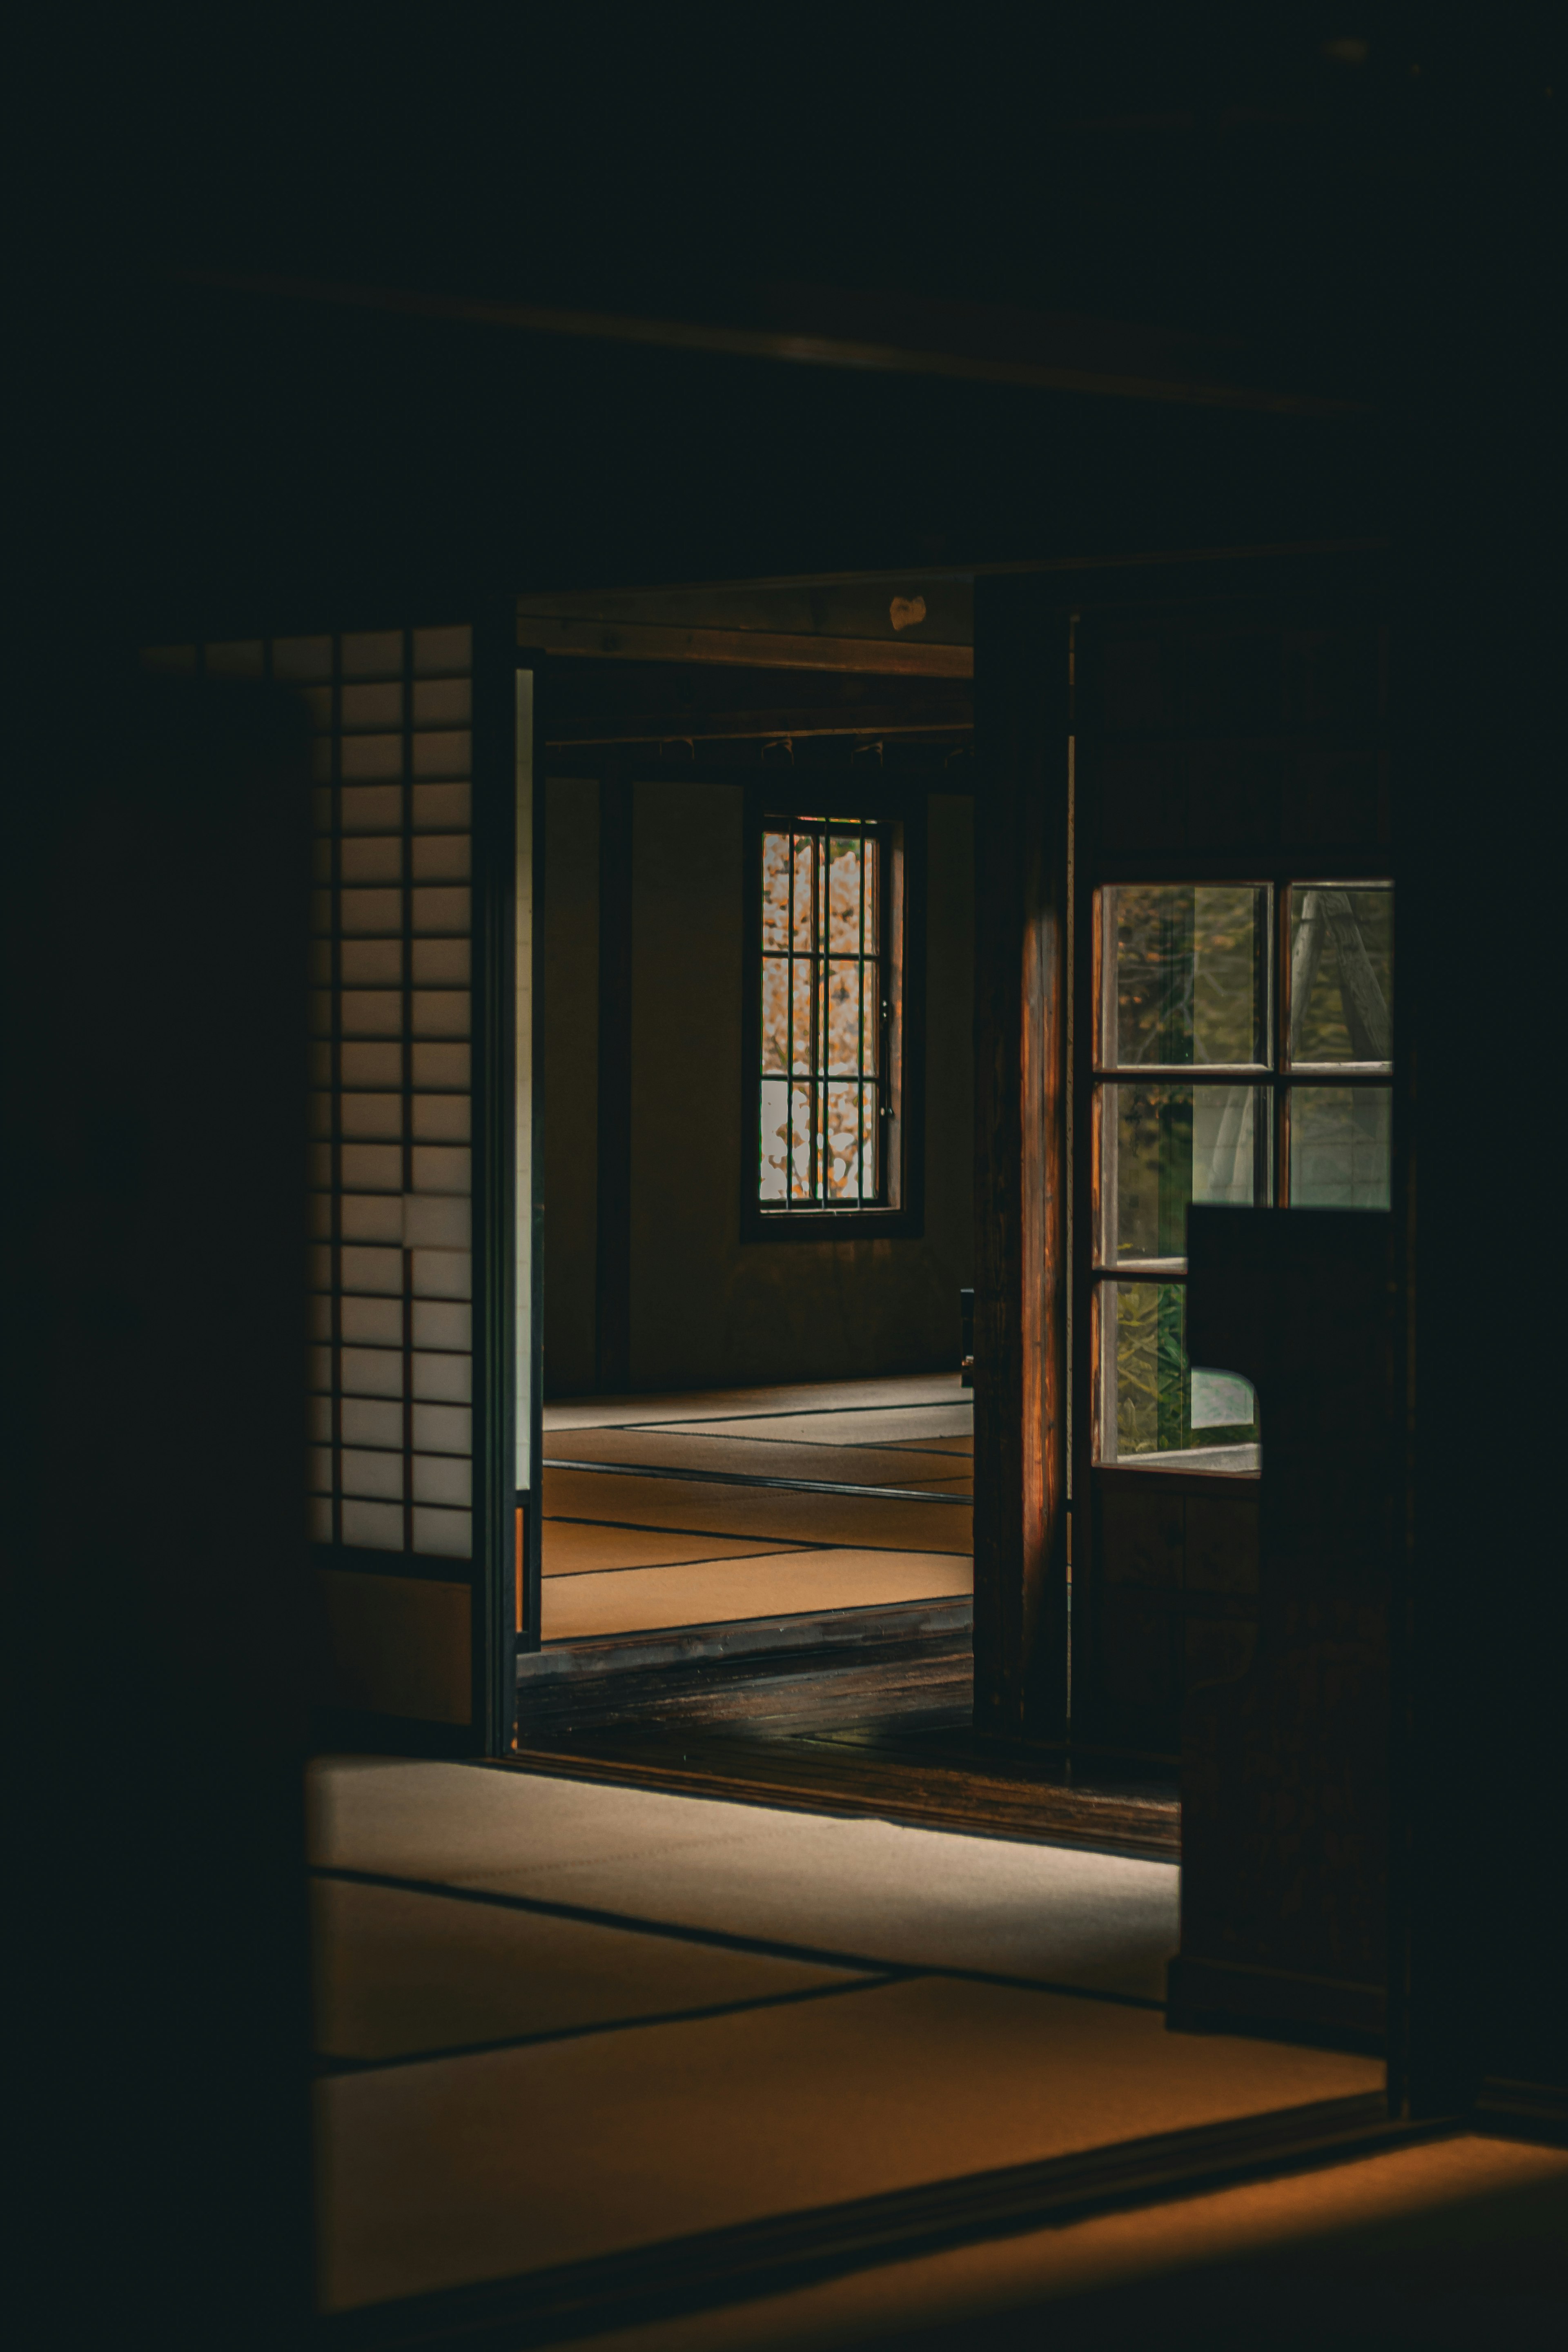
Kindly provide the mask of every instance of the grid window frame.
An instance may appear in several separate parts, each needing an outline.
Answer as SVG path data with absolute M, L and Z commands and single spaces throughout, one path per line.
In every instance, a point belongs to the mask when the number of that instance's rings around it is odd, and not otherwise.
M 758 1200 L 764 1214 L 832 1208 L 855 1211 L 889 1206 L 885 1092 L 892 1043 L 889 875 L 893 856 L 889 827 L 875 819 L 779 814 L 763 817 L 763 1022 L 759 1074 L 763 1108 Z M 855 1087 L 855 1194 L 830 1194 L 832 1091 Z M 834 868 L 847 844 L 856 845 L 855 945 L 833 947 Z M 855 1064 L 852 1070 L 835 1063 L 830 1004 L 840 977 L 847 980 L 854 1005 Z M 782 939 L 769 935 L 766 907 L 770 844 L 784 844 L 785 903 Z M 782 1067 L 768 1059 L 767 1011 L 774 991 L 782 997 L 785 1044 Z M 765 1145 L 782 1084 L 785 1123 L 782 1162 L 773 1162 Z M 775 1203 L 767 1191 L 767 1171 L 777 1163 L 783 1194 Z M 868 1066 L 868 1013 L 872 1048 Z
M 858 780 L 795 779 L 786 775 L 747 778 L 743 858 L 742 1145 L 740 1173 L 740 1236 L 742 1242 L 805 1242 L 850 1237 L 917 1237 L 922 1230 L 923 1137 L 925 798 L 923 791 L 868 787 Z M 831 835 L 838 824 L 880 844 L 877 951 L 887 1012 L 878 1022 L 878 1069 L 874 1083 L 879 1087 L 877 1198 L 856 1202 L 782 1201 L 770 1205 L 762 1198 L 763 1085 L 786 1074 L 763 1071 L 764 835 L 786 828 Z M 861 1083 L 858 1070 L 847 1082 Z
M 1377 1059 L 1310 1059 L 1292 1053 L 1298 1010 L 1294 1000 L 1291 915 L 1294 894 L 1388 893 L 1392 951 L 1395 884 L 1386 868 L 1374 874 L 1360 866 L 1335 875 L 1299 868 L 1258 877 L 1235 873 L 1180 877 L 1166 874 L 1101 875 L 1089 894 L 1089 1464 L 1093 1469 L 1193 1476 L 1209 1469 L 1229 1478 L 1258 1475 L 1257 1461 L 1234 1466 L 1203 1459 L 1206 1450 L 1184 1442 L 1177 1448 L 1130 1454 L 1106 1452 L 1107 1396 L 1121 1318 L 1109 1315 L 1109 1302 L 1120 1286 L 1147 1286 L 1182 1299 L 1188 1272 L 1184 1253 L 1110 1254 L 1120 1090 L 1140 1084 L 1197 1092 L 1206 1087 L 1247 1088 L 1252 1091 L 1253 1206 L 1291 1207 L 1297 1098 L 1330 1091 L 1383 1110 L 1383 1161 L 1392 1180 L 1392 1111 L 1396 1066 L 1391 1012 L 1384 1006 L 1386 1055 Z M 1115 971 L 1114 894 L 1122 889 L 1201 889 L 1255 890 L 1261 911 L 1258 966 L 1261 1058 L 1232 1061 L 1126 1061 L 1107 1051 Z M 1239 1441 L 1221 1435 L 1216 1447 L 1230 1453 Z M 1346 1203 L 1348 1214 L 1387 1205 Z

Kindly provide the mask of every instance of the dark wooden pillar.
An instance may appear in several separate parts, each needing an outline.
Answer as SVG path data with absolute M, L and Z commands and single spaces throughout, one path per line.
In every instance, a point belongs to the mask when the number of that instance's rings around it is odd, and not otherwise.
M 599 787 L 600 827 L 597 1165 L 597 1233 L 595 1276 L 595 1386 L 601 1392 L 624 1392 L 630 1381 L 632 929 L 633 787 L 624 761 L 606 766 Z
M 975 1727 L 986 1733 L 1047 1740 L 1065 1738 L 1067 1712 L 1067 926 L 1069 898 L 1068 621 L 1037 580 L 998 579 L 977 583 L 975 604 L 976 769 Z
M 1411 843 L 1411 872 L 1399 920 L 1401 1062 L 1408 1486 L 1400 1599 L 1391 2086 L 1397 2108 L 1419 2117 L 1471 2111 L 1479 2126 L 1568 2141 L 1568 2032 L 1561 1919 L 1563 1679 L 1568 1637 L 1561 1316 L 1537 1235 L 1550 1229 L 1561 1163 L 1541 1055 L 1562 996 L 1563 538 L 1561 340 L 1539 296 L 1556 243 L 1541 139 L 1500 109 L 1434 203 L 1413 213 L 1414 247 L 1389 278 L 1405 305 L 1388 342 L 1400 357 L 1386 443 L 1396 525 L 1393 686 L 1397 821 Z

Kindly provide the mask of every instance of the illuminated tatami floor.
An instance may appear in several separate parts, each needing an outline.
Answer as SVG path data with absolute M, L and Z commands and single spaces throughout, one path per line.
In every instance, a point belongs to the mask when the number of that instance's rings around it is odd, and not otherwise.
M 1203 2347 L 1203 2352 L 1468 2352 L 1490 2344 L 1515 2352 L 1556 2352 L 1568 2321 L 1568 2151 L 1467 2134 L 1335 2164 L 952 2249 L 904 2262 L 871 2264 L 826 2283 L 579 2339 L 579 2352 L 839 2352 L 839 2347 L 882 2346 L 906 2352 L 1145 2352 L 1163 2347 Z
M 892 1603 L 963 1598 L 972 1591 L 972 1398 L 955 1374 L 556 1403 L 545 1406 L 542 1635 L 546 1642 Z
M 1177 1874 L 1173 1864 L 570 1781 L 492 1768 L 346 1759 L 317 1768 L 316 1820 L 323 2224 L 323 2299 L 337 2310 L 498 2281 L 985 2170 L 1376 2088 L 1382 2069 L 1360 2058 L 1258 2042 L 1167 2035 L 1160 2005 L 1164 1964 L 1177 1939 Z

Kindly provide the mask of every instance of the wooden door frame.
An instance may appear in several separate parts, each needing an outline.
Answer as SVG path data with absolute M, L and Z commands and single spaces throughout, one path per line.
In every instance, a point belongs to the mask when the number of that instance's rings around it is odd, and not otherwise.
M 1068 926 L 1071 886 L 1071 611 L 1053 580 L 1003 575 L 975 581 L 975 856 L 974 1725 L 982 1734 L 1060 1745 L 1068 1736 Z

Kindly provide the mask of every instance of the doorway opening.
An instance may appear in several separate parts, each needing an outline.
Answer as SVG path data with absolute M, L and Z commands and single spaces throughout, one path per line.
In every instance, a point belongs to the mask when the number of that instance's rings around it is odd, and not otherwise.
M 973 1280 L 973 583 L 963 577 L 906 577 L 524 602 L 518 635 L 536 683 L 535 763 L 542 792 L 543 1380 L 539 1648 L 520 1659 L 518 1751 L 586 1776 L 757 1792 L 815 1807 L 1086 1839 L 1169 1857 L 1177 1848 L 1174 1774 L 1098 1759 L 1091 1786 L 1065 1756 L 1005 1754 L 973 1729 L 973 1394 L 963 1306 Z
M 533 647 L 544 814 L 544 1305 L 541 1649 L 521 1662 L 519 1746 L 640 1756 L 645 1769 L 693 1769 L 693 1742 L 830 1738 L 881 1721 L 967 1724 L 972 1680 L 971 1391 L 963 1385 L 961 1295 L 972 1279 L 972 628 L 967 579 L 906 578 L 532 603 L 519 623 Z

